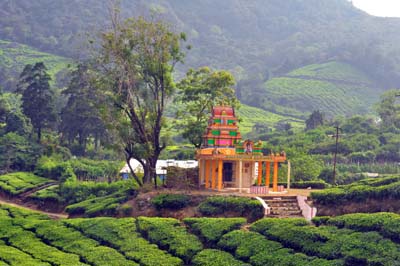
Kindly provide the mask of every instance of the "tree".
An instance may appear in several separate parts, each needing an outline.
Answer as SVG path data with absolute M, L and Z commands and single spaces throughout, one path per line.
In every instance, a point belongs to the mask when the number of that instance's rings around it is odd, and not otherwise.
M 91 81 L 92 76 L 87 65 L 81 64 L 71 74 L 72 78 L 67 88 L 62 93 L 69 96 L 67 104 L 61 111 L 61 118 L 60 131 L 62 134 L 63 138 L 66 138 L 70 146 L 77 138 L 80 149 L 79 155 L 84 155 L 86 150 L 87 143 L 91 137 L 92 138 L 96 148 L 100 139 L 106 137 L 106 130 L 99 111 L 96 107 L 97 102 L 96 97 L 96 92 Z
M 382 120 L 383 126 L 388 128 L 393 126 L 399 128 L 400 128 L 400 105 L 398 101 L 397 97 L 400 97 L 400 90 L 396 89 L 398 90 L 393 89 L 395 90 L 390 90 L 385 92 L 381 97 L 381 99 L 379 103 L 376 108 L 378 113 Z
M 165 23 L 153 20 L 148 21 L 141 17 L 120 22 L 118 18 L 118 12 L 112 15 L 112 30 L 102 34 L 100 54 L 98 60 L 99 79 L 97 84 L 102 87 L 104 100 L 101 110 L 103 117 L 109 128 L 113 130 L 120 146 L 124 149 L 127 162 L 130 168 L 130 159 L 136 159 L 143 166 L 144 172 L 143 183 L 150 183 L 153 177 L 156 182 L 156 164 L 161 151 L 166 147 L 166 143 L 160 138 L 161 131 L 165 123 L 164 118 L 165 107 L 173 92 L 175 86 L 172 76 L 175 65 L 183 59 L 184 55 L 180 48 L 180 42 L 185 39 L 184 34 L 174 34 Z M 138 184 L 142 186 L 142 181 L 130 169 Z
M 179 122 L 178 127 L 182 129 L 182 136 L 188 140 L 197 148 L 200 148 L 202 141 L 202 135 L 204 134 L 210 114 L 211 108 L 217 105 L 228 105 L 238 107 L 238 101 L 235 95 L 235 91 L 232 87 L 235 83 L 234 77 L 227 71 L 213 71 L 207 67 L 203 67 L 196 70 L 190 69 L 187 73 L 185 78 L 180 81 L 178 85 L 179 91 L 177 102 L 179 102 L 180 107 L 176 114 L 176 116 Z
M 314 129 L 324 124 L 324 117 L 323 113 L 318 110 L 314 111 L 312 113 L 306 121 L 306 131 Z
M 22 94 L 22 108 L 25 115 L 30 118 L 31 122 L 37 133 L 37 140 L 39 144 L 41 140 L 42 129 L 52 126 L 56 120 L 56 116 L 54 100 L 55 100 L 54 93 L 50 86 L 49 81 L 51 79 L 43 62 L 39 62 L 33 66 L 28 64 L 24 68 L 19 78 L 18 87 L 18 92 Z

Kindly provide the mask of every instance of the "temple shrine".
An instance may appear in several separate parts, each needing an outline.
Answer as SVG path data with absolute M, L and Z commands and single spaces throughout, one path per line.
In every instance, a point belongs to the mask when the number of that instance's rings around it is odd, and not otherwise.
M 265 193 L 271 192 L 270 187 L 272 183 L 272 192 L 279 192 L 283 189 L 278 186 L 278 164 L 286 162 L 286 156 L 284 152 L 277 154 L 264 155 L 262 152 L 262 141 L 255 142 L 248 140 L 243 141 L 239 131 L 238 120 L 233 107 L 217 106 L 212 109 L 212 114 L 209 121 L 205 135 L 203 137 L 203 144 L 201 148 L 197 150 L 197 158 L 199 165 L 199 185 L 207 189 L 215 189 L 220 191 L 225 188 L 237 188 L 241 192 L 245 189 L 250 190 L 255 184 L 257 188 L 264 188 Z M 261 186 L 262 182 L 263 172 L 265 177 L 265 186 Z M 270 179 L 272 169 L 272 182 Z

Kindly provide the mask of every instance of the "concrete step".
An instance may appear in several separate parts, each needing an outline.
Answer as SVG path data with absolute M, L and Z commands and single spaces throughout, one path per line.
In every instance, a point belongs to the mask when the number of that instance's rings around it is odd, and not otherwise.
M 290 216 L 295 215 L 300 215 L 302 214 L 301 210 L 275 210 L 271 209 L 271 215 L 277 215 L 281 216 L 281 215 L 285 216 L 286 215 Z

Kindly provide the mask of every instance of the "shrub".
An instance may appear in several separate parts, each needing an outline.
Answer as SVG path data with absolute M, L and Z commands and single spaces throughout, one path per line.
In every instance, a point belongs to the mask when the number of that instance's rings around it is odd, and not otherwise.
M 233 252 L 237 258 L 247 261 L 253 256 L 259 253 L 270 253 L 283 248 L 281 244 L 277 242 L 268 240 L 265 237 L 258 233 L 239 230 L 235 230 L 226 234 L 222 237 L 218 243 L 218 247 L 230 252 Z
M 50 221 L 46 222 L 38 223 L 34 225 L 35 233 L 46 242 L 67 252 L 79 255 L 84 261 L 92 265 L 114 265 L 133 266 L 137 266 L 138 264 L 132 261 L 128 261 L 123 255 L 110 247 L 102 246 L 95 240 L 87 238 L 74 229 L 68 228 L 59 221 Z
M 323 189 L 331 187 L 331 185 L 322 180 L 314 180 L 312 181 L 303 181 L 293 182 L 290 184 L 291 188 L 305 189 L 306 188 L 310 187 L 313 189 Z M 287 183 L 280 183 L 280 185 L 285 185 L 283 186 L 287 187 Z
M 226 252 L 218 250 L 212 249 L 205 249 L 200 252 L 194 257 L 192 262 L 194 266 L 212 266 L 216 265 L 221 266 L 251 266 L 251 265 L 240 261 L 235 259 L 232 255 Z
M 185 195 L 177 194 L 161 194 L 154 197 L 151 202 L 158 210 L 165 209 L 171 209 L 175 210 L 184 208 L 185 207 L 190 203 L 190 199 L 189 196 Z
M 203 249 L 203 247 L 201 243 L 197 237 L 187 232 L 184 227 L 181 226 L 178 220 L 170 218 L 151 218 L 139 217 L 137 220 L 138 229 L 145 235 L 150 242 L 155 243 L 162 248 L 166 249 L 172 254 L 182 259 L 187 263 L 191 260 L 194 255 Z
M 35 174 L 42 176 L 62 182 L 67 181 L 73 181 L 77 179 L 70 164 L 56 157 L 52 157 L 42 156 L 39 160 L 35 168 Z
M 6 194 L 14 196 L 22 193 L 34 188 L 45 184 L 51 182 L 48 179 L 41 177 L 35 175 L 31 173 L 21 172 L 16 172 L 0 176 L 0 190 L 6 193 Z
M 215 244 L 224 234 L 233 230 L 238 229 L 247 222 L 245 218 L 187 218 L 183 220 L 190 228 L 193 232 L 197 234 L 209 244 Z
M 83 232 L 85 234 L 98 241 L 113 247 L 124 253 L 127 258 L 137 261 L 144 266 L 159 266 L 161 261 L 164 265 L 172 266 L 181 266 L 184 262 L 180 259 L 172 256 L 164 251 L 158 249 L 156 245 L 151 244 L 140 236 L 136 229 L 135 219 L 131 218 L 116 219 L 114 218 L 103 218 L 83 219 L 73 219 L 65 220 L 64 223 Z
M 353 183 L 352 184 L 324 190 L 325 191 L 312 192 L 311 197 L 316 203 L 324 205 L 336 205 L 343 204 L 347 202 L 364 202 L 369 199 L 381 200 L 382 199 L 400 199 L 400 177 L 388 177 L 382 178 L 366 179 Z
M 249 198 L 241 197 L 218 196 L 214 196 L 208 198 L 203 202 L 199 205 L 199 210 L 203 215 L 208 216 L 214 216 L 221 215 L 227 212 L 234 212 L 239 216 L 248 217 L 249 220 L 253 221 L 258 219 L 264 217 L 264 209 L 261 203 L 257 200 Z

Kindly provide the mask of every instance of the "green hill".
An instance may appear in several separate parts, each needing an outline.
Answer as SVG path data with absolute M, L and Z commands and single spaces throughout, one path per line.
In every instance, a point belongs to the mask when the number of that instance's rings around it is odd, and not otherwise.
M 265 125 L 269 128 L 273 128 L 277 123 L 282 121 L 287 122 L 291 124 L 293 128 L 300 128 L 304 127 L 304 121 L 290 116 L 286 116 L 277 114 L 258 108 L 242 104 L 240 108 L 238 109 L 237 113 L 240 120 L 239 127 L 241 134 L 243 135 L 247 134 L 252 131 L 253 127 L 256 123 L 259 124 Z
M 314 110 L 320 110 L 329 116 L 340 115 L 351 115 L 357 113 L 361 114 L 370 112 L 374 103 L 378 101 L 380 95 L 383 91 L 377 88 L 373 81 L 363 72 L 348 64 L 333 61 L 322 64 L 315 64 L 300 68 L 290 72 L 286 75 L 270 79 L 264 85 L 265 109 L 277 112 L 300 116 L 306 115 Z
M 29 46 L 9 41 L 0 40 L 0 70 L 4 79 L 0 79 L 1 83 L 5 88 L 7 90 L 12 90 L 15 85 L 16 79 L 26 64 L 34 64 L 37 62 L 44 62 L 48 69 L 48 73 L 52 76 L 52 82 L 56 81 L 56 76 L 59 72 L 68 67 L 68 65 L 72 63 L 73 60 L 47 53 L 41 52 Z

